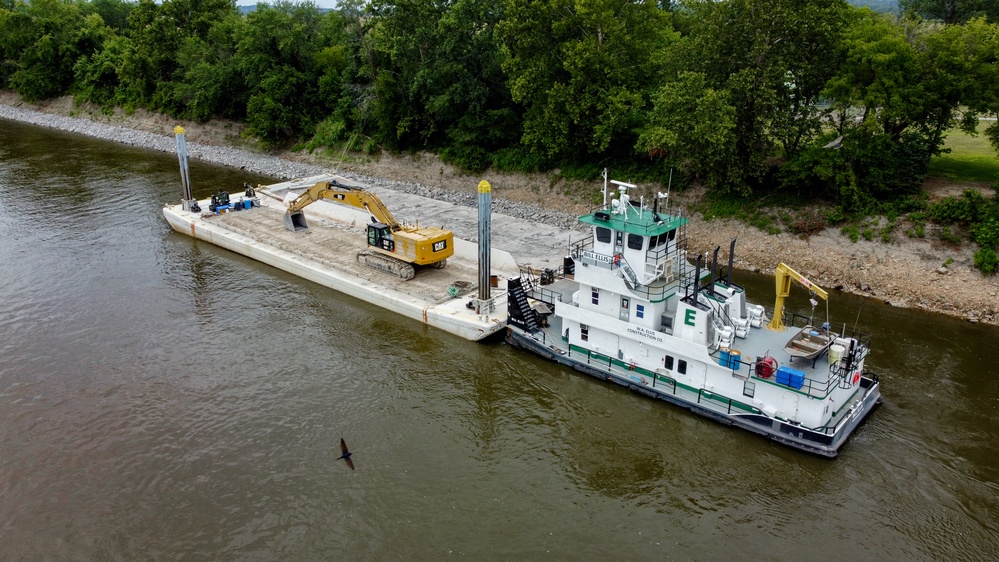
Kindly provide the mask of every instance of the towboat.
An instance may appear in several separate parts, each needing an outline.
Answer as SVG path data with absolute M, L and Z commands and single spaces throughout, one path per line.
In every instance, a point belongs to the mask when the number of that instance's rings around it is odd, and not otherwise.
M 809 319 L 784 312 L 783 304 L 792 280 L 827 300 L 825 292 L 783 263 L 777 269 L 777 300 L 769 323 L 763 305 L 749 303 L 744 288 L 731 281 L 735 244 L 732 240 L 726 275 L 717 268 L 719 247 L 709 268 L 703 255 L 690 262 L 686 247 L 686 219 L 679 210 L 659 209 L 662 193 L 653 198 L 651 209 L 644 200 L 634 203 L 629 195 L 637 186 L 616 180 L 609 183 L 604 173 L 604 204 L 578 219 L 591 229 L 587 237 L 572 243 L 560 269 L 540 271 L 522 268 L 520 276 L 508 279 L 508 323 L 506 339 L 509 343 L 603 380 L 610 380 L 643 395 L 672 403 L 724 424 L 742 428 L 782 444 L 825 457 L 835 457 L 848 438 L 882 400 L 878 376 L 865 370 L 872 337 L 844 327 L 840 332 L 810 326 Z M 799 330 L 788 340 L 788 325 Z

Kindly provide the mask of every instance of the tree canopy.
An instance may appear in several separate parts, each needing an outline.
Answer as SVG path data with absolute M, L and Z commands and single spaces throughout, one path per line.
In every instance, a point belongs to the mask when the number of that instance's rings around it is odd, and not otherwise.
M 999 116 L 999 4 L 982 0 L 902 0 L 903 13 L 877 13 L 836 0 L 503 0 L 342 0 L 331 10 L 281 0 L 243 13 L 229 0 L 0 0 L 0 87 L 16 90 L 29 101 L 67 95 L 104 107 L 145 108 L 185 119 L 240 119 L 265 145 L 364 150 L 429 150 L 462 167 L 523 169 L 619 166 L 653 175 L 672 167 L 722 193 L 750 194 L 789 189 L 830 199 L 845 208 L 908 194 L 919 188 L 931 157 L 942 152 L 946 133 L 958 125 L 970 134 L 983 133 L 999 149 L 999 124 L 978 119 Z

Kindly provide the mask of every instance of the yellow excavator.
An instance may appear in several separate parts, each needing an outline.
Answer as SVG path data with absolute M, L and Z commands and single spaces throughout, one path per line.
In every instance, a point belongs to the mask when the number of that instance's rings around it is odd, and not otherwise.
M 417 266 L 444 268 L 447 258 L 454 254 L 453 233 L 449 230 L 437 227 L 423 227 L 399 224 L 376 195 L 358 187 L 345 185 L 333 180 L 323 180 L 310 187 L 290 202 L 284 219 L 286 227 L 292 231 L 300 231 L 308 228 L 303 211 L 305 207 L 318 200 L 324 199 L 367 210 L 373 221 L 367 225 L 367 250 L 358 253 L 357 259 L 360 264 L 397 275 L 404 280 L 414 278 Z

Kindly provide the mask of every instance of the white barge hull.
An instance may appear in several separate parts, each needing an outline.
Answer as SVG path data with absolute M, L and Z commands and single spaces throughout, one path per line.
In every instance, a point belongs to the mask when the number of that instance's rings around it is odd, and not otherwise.
M 313 220 L 307 233 L 292 233 L 283 229 L 283 208 L 280 203 L 267 201 L 265 196 L 262 206 L 236 212 L 231 211 L 224 216 L 186 211 L 179 205 L 164 207 L 164 217 L 175 231 L 226 249 L 436 328 L 472 341 L 484 339 L 504 329 L 506 318 L 506 296 L 501 288 L 492 289 L 495 303 L 489 314 L 478 314 L 466 306 L 470 298 L 478 298 L 474 286 L 476 265 L 462 264 L 458 251 L 445 268 L 420 271 L 414 281 L 404 281 L 386 273 L 368 269 L 356 263 L 355 250 L 363 249 L 364 232 L 347 224 L 334 225 Z M 320 234 L 335 237 L 318 245 L 314 231 L 327 231 Z M 208 209 L 208 201 L 202 201 L 201 208 Z

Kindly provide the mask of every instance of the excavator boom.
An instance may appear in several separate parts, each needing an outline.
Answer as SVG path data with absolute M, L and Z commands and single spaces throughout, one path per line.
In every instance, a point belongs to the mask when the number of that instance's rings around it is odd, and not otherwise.
M 394 232 L 402 227 L 394 218 L 391 213 L 383 203 L 376 195 L 359 188 L 342 184 L 334 180 L 325 180 L 317 183 L 306 190 L 302 193 L 288 205 L 288 213 L 294 213 L 302 211 L 308 205 L 322 199 L 334 200 L 354 207 L 366 209 L 378 222 L 388 225 Z

